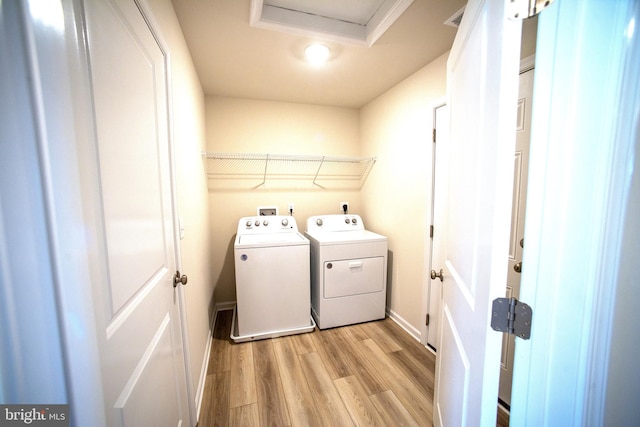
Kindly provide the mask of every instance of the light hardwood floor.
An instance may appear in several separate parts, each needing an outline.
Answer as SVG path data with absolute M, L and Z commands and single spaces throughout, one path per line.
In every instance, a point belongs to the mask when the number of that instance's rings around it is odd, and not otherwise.
M 230 340 L 232 310 L 218 312 L 198 427 L 221 426 L 339 426 L 359 425 L 380 426 L 433 426 L 433 397 L 435 356 L 390 319 L 290 336 L 237 344 Z

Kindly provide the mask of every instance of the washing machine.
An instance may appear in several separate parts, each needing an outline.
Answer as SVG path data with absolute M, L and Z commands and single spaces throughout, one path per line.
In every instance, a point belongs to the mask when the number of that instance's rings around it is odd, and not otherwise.
M 234 255 L 237 301 L 232 326 L 231 337 L 235 342 L 239 342 L 309 332 L 316 327 L 310 312 L 310 249 L 309 240 L 299 231 L 294 216 L 266 216 L 244 217 L 239 220 L 234 246 Z
M 310 241 L 311 263 L 311 300 L 312 314 L 318 327 L 322 329 L 370 321 L 384 318 L 386 306 L 387 262 L 387 238 L 365 229 L 362 219 L 359 215 L 337 214 L 311 217 L 307 219 L 305 235 Z

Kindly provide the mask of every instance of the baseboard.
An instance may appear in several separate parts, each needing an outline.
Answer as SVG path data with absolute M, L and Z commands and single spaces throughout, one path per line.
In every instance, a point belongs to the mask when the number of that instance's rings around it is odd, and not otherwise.
M 196 412 L 197 410 L 196 419 L 198 420 L 201 418 L 199 417 L 203 399 L 210 356 L 214 326 L 216 325 L 211 325 L 208 335 L 204 358 L 201 369 L 198 385 L 196 392 Z
M 215 315 L 220 311 L 231 310 L 235 307 L 236 303 L 236 301 L 232 301 L 228 302 L 216 303 L 215 308 L 214 318 L 215 320 Z
M 203 399 L 209 362 L 213 339 L 213 332 L 215 329 L 215 325 L 218 311 L 232 310 L 235 306 L 237 302 L 233 301 L 232 302 L 216 303 L 213 313 L 205 351 L 205 357 L 201 369 L 199 381 L 196 393 L 197 420 L 201 419 L 199 417 Z
M 419 330 L 414 327 L 397 313 L 387 307 L 386 311 L 388 316 L 402 328 L 419 342 L 421 342 L 421 335 Z

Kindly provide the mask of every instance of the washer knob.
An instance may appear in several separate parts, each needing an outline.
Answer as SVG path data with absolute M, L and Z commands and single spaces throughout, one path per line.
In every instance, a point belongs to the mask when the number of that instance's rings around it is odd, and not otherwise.
M 246 223 L 246 227 L 251 227 L 252 223 L 252 221 L 248 220 Z
M 350 222 L 349 218 L 345 218 L 345 223 L 347 224 L 351 223 Z
M 263 222 L 263 225 L 266 226 L 269 224 L 269 221 L 265 219 Z
M 354 224 L 358 223 L 357 222 L 357 218 L 352 218 L 351 222 Z
M 260 221 L 258 220 L 255 221 L 255 226 L 259 226 L 260 225 Z
M 322 226 L 323 224 L 323 220 L 320 218 L 319 217 L 316 221 L 316 223 L 318 226 Z
M 282 218 L 282 226 L 287 226 L 288 224 L 288 219 L 284 218 L 283 220 Z

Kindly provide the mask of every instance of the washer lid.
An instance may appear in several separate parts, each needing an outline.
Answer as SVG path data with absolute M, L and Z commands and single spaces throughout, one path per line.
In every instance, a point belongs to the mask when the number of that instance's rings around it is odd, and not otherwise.
M 299 244 L 307 242 L 307 239 L 299 233 L 295 232 L 296 233 L 282 233 L 248 234 L 238 235 L 237 238 L 236 244 L 245 245 L 272 244 Z

